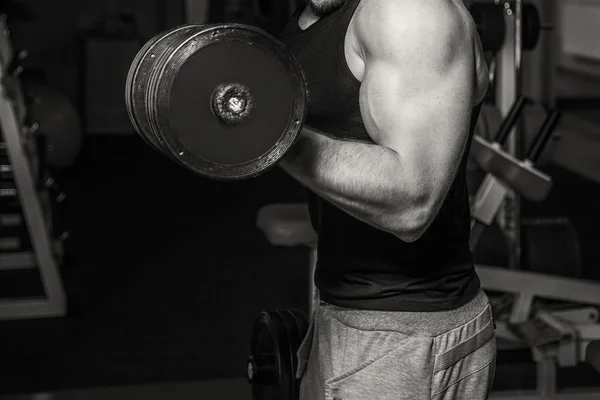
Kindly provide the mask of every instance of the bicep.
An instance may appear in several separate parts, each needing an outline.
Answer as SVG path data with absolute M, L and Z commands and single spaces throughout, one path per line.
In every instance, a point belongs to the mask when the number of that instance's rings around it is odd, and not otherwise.
M 413 50 L 407 55 L 414 58 L 406 63 L 396 57 L 374 57 L 367 62 L 360 93 L 361 110 L 366 128 L 375 143 L 393 150 L 401 160 L 403 178 L 420 190 L 422 195 L 438 203 L 445 195 L 455 175 L 467 142 L 474 92 L 474 72 L 468 57 L 459 53 L 438 55 L 418 54 L 420 50 Z

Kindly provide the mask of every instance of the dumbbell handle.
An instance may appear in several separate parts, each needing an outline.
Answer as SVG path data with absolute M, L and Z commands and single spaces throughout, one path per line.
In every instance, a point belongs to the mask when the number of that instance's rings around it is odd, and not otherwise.
M 527 102 L 525 96 L 519 96 L 515 101 L 509 110 L 508 114 L 503 120 L 494 140 L 494 142 L 503 145 L 507 139 L 510 133 L 514 127 L 521 115 Z
M 547 115 L 534 139 L 533 143 L 527 153 L 526 161 L 527 160 L 531 161 L 534 165 L 537 162 L 551 137 L 557 124 L 562 116 L 562 112 L 556 109 L 552 109 L 548 111 Z

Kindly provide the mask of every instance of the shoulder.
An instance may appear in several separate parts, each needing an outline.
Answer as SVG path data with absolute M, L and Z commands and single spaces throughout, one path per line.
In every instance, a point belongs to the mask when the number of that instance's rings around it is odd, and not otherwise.
M 439 57 L 443 59 L 461 54 L 463 50 L 471 49 L 472 40 L 472 28 L 469 24 L 468 11 L 453 2 L 444 0 L 362 0 L 356 12 L 354 24 L 357 38 L 365 55 L 371 54 L 390 55 L 398 54 L 405 57 L 407 52 L 411 55 L 422 53 L 431 57 Z

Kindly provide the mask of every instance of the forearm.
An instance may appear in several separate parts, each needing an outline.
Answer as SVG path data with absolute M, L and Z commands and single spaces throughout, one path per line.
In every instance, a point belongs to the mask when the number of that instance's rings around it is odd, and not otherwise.
M 361 221 L 399 236 L 403 228 L 402 220 L 413 214 L 416 205 L 413 199 L 414 188 L 399 156 L 394 151 L 379 145 L 336 140 L 309 130 L 305 129 L 297 143 L 280 164 L 283 169 L 299 182 L 315 193 Z

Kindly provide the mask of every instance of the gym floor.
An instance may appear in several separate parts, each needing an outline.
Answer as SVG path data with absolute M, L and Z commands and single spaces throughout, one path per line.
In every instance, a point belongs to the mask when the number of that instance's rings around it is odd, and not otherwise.
M 149 400 L 170 400 L 174 399 L 181 400 L 213 399 L 236 400 L 251 400 L 252 396 L 247 381 L 240 379 L 232 379 L 230 380 L 222 380 L 181 383 L 161 384 L 120 387 L 102 388 L 90 390 L 71 390 L 52 394 L 40 393 L 33 395 L 23 395 L 7 396 L 6 400 L 77 400 L 81 399 L 92 400 L 128 400 L 138 398 Z
M 30 398 L 17 393 L 59 393 L 53 396 L 37 395 L 36 399 L 116 399 L 138 397 L 149 399 L 193 398 L 250 399 L 250 392 L 244 376 L 253 319 L 260 310 L 277 308 L 306 308 L 308 250 L 303 248 L 272 248 L 255 226 L 255 214 L 261 206 L 272 203 L 304 201 L 304 189 L 277 169 L 254 180 L 229 184 L 200 179 L 150 149 L 134 135 L 88 136 L 77 165 L 55 176 L 68 196 L 64 218 L 71 234 L 66 246 L 69 256 L 63 272 L 70 307 L 69 318 L 60 319 L 0 322 L 0 351 L 3 369 L 0 375 L 0 397 L 10 399 Z M 543 167 L 555 179 L 555 190 L 543 204 L 523 204 L 527 216 L 559 216 L 571 218 L 581 238 L 584 278 L 600 280 L 600 232 L 597 228 L 600 199 L 600 185 L 558 166 Z M 500 353 L 495 389 L 532 389 L 535 383 L 535 367 L 527 352 Z M 558 386 L 585 385 L 600 382 L 598 374 L 584 366 L 559 370 Z M 561 107 L 588 119 L 597 119 L 599 103 L 562 102 Z M 15 287 L 30 287 L 32 295 L 41 289 L 29 284 L 31 277 L 18 275 L 0 281 L 0 293 L 12 295 Z

